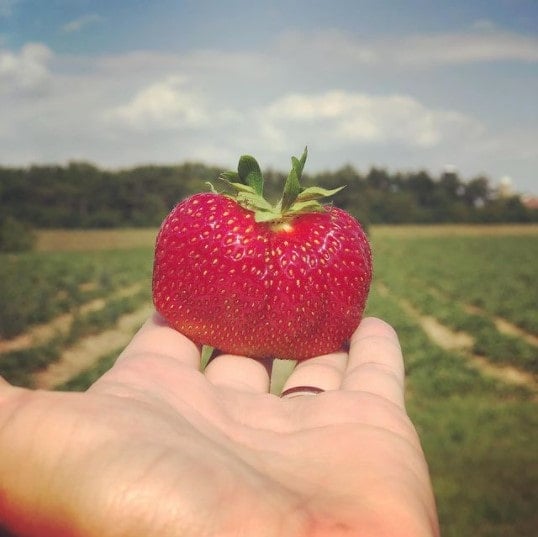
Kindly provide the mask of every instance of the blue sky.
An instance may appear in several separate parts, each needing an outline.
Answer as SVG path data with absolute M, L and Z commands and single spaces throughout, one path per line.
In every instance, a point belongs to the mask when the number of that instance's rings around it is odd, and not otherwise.
M 17 165 L 85 159 L 106 167 L 199 160 L 232 167 L 241 153 L 254 154 L 263 166 L 287 170 L 290 156 L 309 146 L 308 170 L 334 169 L 349 163 L 364 172 L 373 164 L 393 170 L 426 169 L 435 175 L 454 166 L 466 180 L 484 173 L 495 183 L 508 176 L 517 191 L 538 194 L 538 3 L 534 0 L 398 1 L 365 0 L 293 1 L 176 1 L 0 0 L 0 164 Z

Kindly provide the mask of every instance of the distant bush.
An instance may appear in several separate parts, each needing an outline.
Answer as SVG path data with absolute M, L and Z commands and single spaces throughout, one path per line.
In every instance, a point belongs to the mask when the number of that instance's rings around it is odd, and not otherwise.
M 33 248 L 36 238 L 32 228 L 26 223 L 9 216 L 4 218 L 0 217 L 0 252 L 15 252 L 29 250 Z

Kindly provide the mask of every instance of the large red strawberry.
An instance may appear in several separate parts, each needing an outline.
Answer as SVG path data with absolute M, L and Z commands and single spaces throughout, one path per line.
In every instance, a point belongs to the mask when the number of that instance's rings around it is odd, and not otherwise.
M 238 172 L 227 172 L 221 176 L 227 186 L 228 194 L 211 192 L 193 195 L 177 205 L 164 220 L 157 238 L 153 277 L 153 298 L 156 309 L 176 329 L 198 343 L 215 347 L 224 352 L 259 358 L 268 357 L 301 360 L 335 351 L 343 347 L 360 321 L 365 306 L 372 275 L 371 251 L 365 234 L 359 223 L 346 212 L 332 206 L 322 206 L 318 200 L 340 189 L 329 191 L 318 187 L 300 188 L 300 179 L 306 158 L 306 149 L 300 160 L 294 157 L 281 200 L 274 206 L 263 198 L 263 178 L 257 162 L 250 156 L 240 157 Z

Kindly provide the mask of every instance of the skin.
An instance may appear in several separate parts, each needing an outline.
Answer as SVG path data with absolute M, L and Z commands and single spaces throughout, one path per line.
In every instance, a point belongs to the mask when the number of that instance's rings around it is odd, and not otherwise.
M 382 320 L 366 318 L 352 337 L 349 353 L 335 353 L 299 363 L 287 381 L 285 388 L 301 385 L 318 386 L 328 391 L 319 395 L 283 398 L 268 393 L 270 364 L 232 355 L 219 355 L 200 373 L 200 350 L 185 337 L 168 327 L 156 314 L 140 329 L 112 369 L 83 394 L 25 390 L 0 381 L 0 523 L 16 535 L 47 537 L 213 536 L 228 537 L 342 537 L 431 537 L 439 535 L 436 511 L 427 467 L 417 434 L 405 411 L 403 393 L 404 370 L 400 347 L 394 330 Z

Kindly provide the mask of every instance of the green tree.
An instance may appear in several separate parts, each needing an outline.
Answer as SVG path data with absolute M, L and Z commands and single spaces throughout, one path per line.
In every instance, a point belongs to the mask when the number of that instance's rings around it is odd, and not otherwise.
M 481 176 L 471 179 L 464 187 L 464 191 L 463 198 L 466 204 L 471 207 L 483 207 L 486 203 L 492 199 L 493 193 L 489 181 L 486 177 Z

